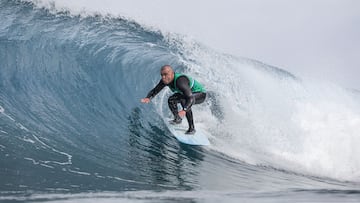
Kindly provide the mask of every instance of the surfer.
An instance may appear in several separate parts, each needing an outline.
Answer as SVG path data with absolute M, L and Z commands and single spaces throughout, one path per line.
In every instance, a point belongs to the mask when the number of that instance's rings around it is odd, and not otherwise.
M 193 114 L 191 108 L 193 104 L 199 104 L 205 101 L 206 96 L 206 92 L 204 88 L 200 83 L 188 76 L 180 73 L 175 73 L 170 65 L 163 65 L 160 71 L 161 79 L 157 85 L 149 92 L 145 98 L 141 99 L 141 103 L 149 103 L 152 98 L 156 95 L 166 86 L 168 86 L 174 94 L 168 98 L 168 105 L 171 111 L 175 118 L 169 122 L 174 125 L 182 123 L 182 118 L 186 115 L 189 127 L 185 134 L 193 134 L 196 132 L 193 119 Z M 180 103 L 183 109 L 179 111 L 177 104 Z

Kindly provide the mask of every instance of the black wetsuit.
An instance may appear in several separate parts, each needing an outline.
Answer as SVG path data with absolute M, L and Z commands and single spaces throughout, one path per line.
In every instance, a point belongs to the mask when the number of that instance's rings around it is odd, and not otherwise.
M 169 107 L 175 118 L 175 120 L 180 118 L 178 114 L 178 109 L 177 105 L 179 102 L 182 106 L 184 111 L 186 111 L 186 117 L 188 121 L 189 126 L 189 130 L 193 130 L 195 127 L 194 128 L 193 116 L 191 108 L 193 104 L 198 104 L 203 103 L 206 97 L 206 93 L 204 92 L 192 92 L 189 84 L 190 82 L 188 78 L 184 75 L 177 77 L 176 84 L 176 86 L 179 91 L 180 92 L 176 93 L 169 97 L 168 102 Z M 174 81 L 170 82 L 168 85 L 164 84 L 162 80 L 160 80 L 160 82 L 150 91 L 146 97 L 151 99 L 152 98 L 160 92 L 165 86 L 169 86 L 170 88 L 174 88 L 175 84 L 174 85 Z

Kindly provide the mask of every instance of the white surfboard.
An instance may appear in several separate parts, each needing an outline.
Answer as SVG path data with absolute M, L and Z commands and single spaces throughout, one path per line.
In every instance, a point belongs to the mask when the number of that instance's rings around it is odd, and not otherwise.
M 178 125 L 167 124 L 168 127 L 171 132 L 179 142 L 190 145 L 198 145 L 205 146 L 210 145 L 210 143 L 208 139 L 206 131 L 200 128 L 196 128 L 196 133 L 191 135 L 184 133 L 186 132 L 188 128 L 187 125 L 180 124 Z

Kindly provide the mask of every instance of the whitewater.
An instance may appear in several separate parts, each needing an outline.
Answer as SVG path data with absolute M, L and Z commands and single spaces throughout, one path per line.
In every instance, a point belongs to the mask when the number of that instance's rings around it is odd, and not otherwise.
M 0 0 L 0 96 L 0 201 L 9 202 L 234 202 L 360 202 L 360 92 L 329 83 L 306 79 L 277 67 L 255 60 L 224 53 L 208 46 L 194 38 L 152 25 L 126 13 L 110 13 L 94 7 L 88 10 L 62 5 L 60 1 L 22 1 Z M 211 147 L 196 147 L 179 144 L 166 127 L 165 122 L 170 116 L 166 101 L 171 92 L 163 91 L 148 105 L 141 104 L 140 100 L 160 80 L 159 69 L 163 64 L 171 64 L 177 71 L 191 75 L 208 89 L 208 98 L 204 103 L 193 107 L 196 125 L 210 132 Z

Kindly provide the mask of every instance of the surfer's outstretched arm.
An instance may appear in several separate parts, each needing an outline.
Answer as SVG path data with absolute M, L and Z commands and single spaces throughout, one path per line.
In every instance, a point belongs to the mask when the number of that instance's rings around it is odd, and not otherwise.
M 153 97 L 154 97 L 166 86 L 161 79 L 160 82 L 149 92 L 145 98 L 141 99 L 141 102 L 144 103 L 149 103 Z

